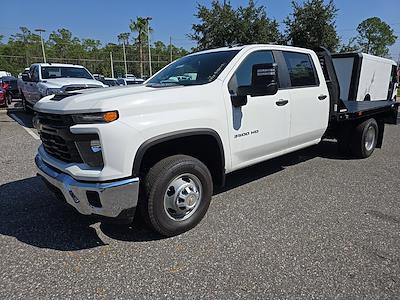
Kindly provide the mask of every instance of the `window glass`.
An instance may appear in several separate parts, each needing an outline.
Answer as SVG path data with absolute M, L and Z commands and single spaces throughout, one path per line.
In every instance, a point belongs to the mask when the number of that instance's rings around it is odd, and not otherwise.
M 288 69 L 292 87 L 296 87 L 313 86 L 318 85 L 315 73 L 313 64 L 311 60 L 311 57 L 307 54 L 292 52 L 283 52 L 283 53 Z
M 251 53 L 247 56 L 238 68 L 233 76 L 229 82 L 228 86 L 229 92 L 233 95 L 237 93 L 237 88 L 240 86 L 250 86 L 252 79 L 252 69 L 253 65 L 258 64 L 263 64 L 274 63 L 274 59 L 271 51 L 259 51 Z
M 39 81 L 39 69 L 38 71 L 39 67 L 38 66 L 34 66 L 32 73 L 32 81 L 36 82 Z
M 220 51 L 197 54 L 184 57 L 171 64 L 147 82 L 148 86 L 156 87 L 168 85 L 202 85 L 214 81 L 239 51 L 233 50 L 226 51 Z
M 52 67 L 42 67 L 42 71 L 41 71 L 43 80 L 44 79 L 61 78 L 78 78 L 93 79 L 89 72 L 85 69 L 84 68 L 66 67 L 56 67 L 50 66 Z
M 393 83 L 397 83 L 398 81 L 397 67 L 396 66 L 392 66 L 392 81 Z

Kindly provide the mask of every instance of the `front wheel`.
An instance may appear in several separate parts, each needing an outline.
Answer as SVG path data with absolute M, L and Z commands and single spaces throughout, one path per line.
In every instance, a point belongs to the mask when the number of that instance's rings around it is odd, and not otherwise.
M 12 101 L 12 95 L 9 93 L 7 93 L 6 98 L 7 106 L 11 105 Z
M 195 158 L 184 155 L 176 155 L 164 159 L 153 166 L 149 171 L 145 179 L 144 186 L 144 197 L 139 205 L 141 206 L 141 212 L 143 216 L 155 231 L 165 236 L 173 236 L 188 231 L 197 225 L 202 219 L 206 213 L 210 204 L 213 191 L 213 184 L 211 175 L 208 169 L 202 162 Z
M 22 105 L 24 112 L 30 114 L 28 113 L 32 113 L 32 111 L 27 104 L 27 102 L 25 96 L 22 94 L 21 93 Z

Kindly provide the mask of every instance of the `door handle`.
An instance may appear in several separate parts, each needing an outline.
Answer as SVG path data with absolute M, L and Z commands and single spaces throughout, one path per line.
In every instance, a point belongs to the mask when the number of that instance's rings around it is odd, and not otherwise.
M 325 100 L 327 97 L 327 95 L 321 95 L 317 97 L 319 98 L 317 99 L 321 100 Z
M 277 104 L 275 105 L 279 106 L 283 106 L 287 104 L 288 104 L 289 101 L 287 100 L 281 99 L 275 103 Z

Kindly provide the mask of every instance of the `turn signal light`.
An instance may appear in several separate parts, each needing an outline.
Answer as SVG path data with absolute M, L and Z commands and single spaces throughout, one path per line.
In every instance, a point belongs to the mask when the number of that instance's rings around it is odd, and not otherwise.
M 104 113 L 103 118 L 105 122 L 112 122 L 118 119 L 118 112 L 116 111 L 110 111 L 112 112 L 108 112 Z

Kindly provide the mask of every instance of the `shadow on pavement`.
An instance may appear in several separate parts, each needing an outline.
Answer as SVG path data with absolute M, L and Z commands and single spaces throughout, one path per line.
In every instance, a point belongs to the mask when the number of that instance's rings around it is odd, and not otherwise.
M 7 115 L 22 126 L 33 129 L 34 128 L 32 118 L 33 120 L 33 114 L 27 113 L 21 110 L 18 110 L 10 109 L 7 111 Z
M 71 207 L 57 199 L 47 188 L 40 178 L 36 177 L 29 178 L 5 184 L 0 186 L 0 235 L 4 235 L 13 237 L 22 242 L 37 247 L 65 251 L 73 251 L 93 248 L 105 245 L 98 235 L 95 229 L 91 226 L 98 222 L 94 217 L 80 215 Z M 134 241 L 144 241 L 160 239 L 161 237 L 156 235 L 148 230 L 135 224 L 132 226 L 120 225 L 101 224 L 101 228 L 106 235 L 119 240 Z
M 0 234 L 14 237 L 20 241 L 33 246 L 64 251 L 73 251 L 93 248 L 105 245 L 92 225 L 98 222 L 95 218 L 81 215 L 68 205 L 58 200 L 38 177 L 29 178 L 5 184 L 0 186 Z M 324 142 L 319 145 L 287 155 L 235 172 L 227 177 L 226 186 L 215 193 L 218 194 L 278 172 L 283 170 L 288 166 L 294 165 L 318 157 L 325 157 L 331 159 L 347 159 L 337 154 L 336 142 Z M 137 242 L 157 240 L 164 238 L 147 229 L 139 219 L 131 225 L 115 225 L 104 223 L 100 224 L 100 231 L 110 238 L 122 241 Z
M 244 169 L 239 170 L 227 175 L 224 188 L 215 190 L 215 194 L 219 194 L 251 182 L 284 170 L 287 167 L 294 165 L 319 157 L 335 160 L 351 160 L 355 158 L 339 154 L 336 141 L 322 141 L 320 144 L 301 150 L 264 162 L 255 165 Z

